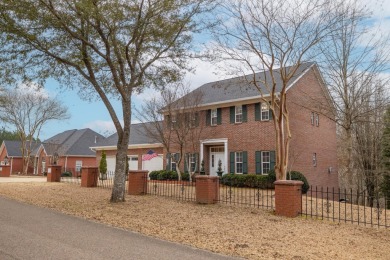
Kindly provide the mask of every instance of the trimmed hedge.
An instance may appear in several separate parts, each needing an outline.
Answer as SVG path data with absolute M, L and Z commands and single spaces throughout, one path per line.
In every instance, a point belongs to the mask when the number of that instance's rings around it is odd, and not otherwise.
M 301 181 L 304 183 L 302 187 L 302 193 L 305 194 L 306 194 L 310 187 L 308 182 L 306 178 L 301 172 L 295 171 L 291 171 L 287 173 L 287 180 L 296 180 Z M 274 170 L 271 170 L 268 174 L 269 177 L 272 182 L 276 181 L 276 176 Z
M 263 189 L 268 188 L 273 188 L 273 181 L 270 181 L 268 175 L 243 174 L 224 174 L 221 179 L 221 183 L 228 186 L 238 187 L 242 187 L 261 188 Z
M 68 172 L 63 172 L 61 175 L 61 177 L 72 177 L 72 172 L 66 171 Z
M 149 173 L 149 176 L 151 180 L 178 180 L 178 175 L 176 171 L 158 170 L 160 171 L 153 171 Z M 184 181 L 188 181 L 189 179 L 189 174 L 187 173 L 183 173 L 181 174 L 183 182 Z

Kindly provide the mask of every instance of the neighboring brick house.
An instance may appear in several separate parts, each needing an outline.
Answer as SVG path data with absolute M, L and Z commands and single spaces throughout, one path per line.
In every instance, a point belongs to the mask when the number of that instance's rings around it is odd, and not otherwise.
M 146 170 L 150 171 L 163 169 L 164 166 L 163 145 L 145 134 L 145 124 L 139 123 L 141 124 L 133 124 L 131 125 L 128 149 L 129 167 L 130 170 Z M 104 149 L 106 154 L 107 164 L 107 169 L 109 173 L 115 172 L 117 144 L 118 138 L 117 132 L 104 140 L 90 147 L 92 150 L 96 151 L 96 156 L 97 164 L 99 164 L 101 158 L 101 154 Z M 151 150 L 159 155 L 150 160 L 143 161 L 141 157 Z
M 23 165 L 22 148 L 21 150 L 22 145 L 21 141 L 9 140 L 4 140 L 0 148 L 0 164 L 3 165 L 7 162 L 7 165 L 10 165 L 10 170 L 11 174 L 18 174 L 22 173 Z M 33 150 L 41 144 L 35 141 L 32 145 L 32 150 Z M 29 165 L 27 173 L 32 174 L 33 172 L 33 167 Z
M 190 165 L 183 162 L 182 166 L 186 171 L 190 166 L 192 170 L 199 171 L 200 167 L 199 163 L 203 160 L 206 174 L 216 175 L 219 159 L 224 173 L 249 174 L 265 174 L 274 167 L 276 150 L 274 125 L 268 102 L 261 101 L 260 91 L 248 82 L 254 75 L 249 75 L 246 81 L 243 77 L 234 78 L 205 84 L 187 95 L 190 97 L 200 93 L 203 97 L 199 106 L 199 111 L 195 117 L 195 121 L 204 123 L 201 137 L 198 141 L 200 151 L 194 151 L 188 148 L 184 150 Z M 290 81 L 287 92 L 287 98 L 292 139 L 290 145 L 290 162 L 289 169 L 300 171 L 305 175 L 311 185 L 338 188 L 338 176 L 336 146 L 336 125 L 331 116 L 324 116 L 317 112 L 323 104 L 327 102 L 329 94 L 315 63 L 305 63 L 300 66 L 295 75 Z M 149 149 L 156 149 L 160 153 L 164 153 L 165 163 L 161 162 L 161 169 L 166 165 L 168 169 L 175 170 L 179 147 L 172 144 L 170 150 L 172 154 L 162 151 L 162 145 L 150 140 L 144 142 L 143 138 L 147 138 L 142 132 L 142 124 L 131 126 L 131 134 L 128 155 L 138 155 L 138 169 L 143 169 L 139 157 Z M 94 149 L 98 152 L 105 149 L 111 157 L 116 153 L 116 143 L 112 141 L 108 144 L 104 144 Z M 270 72 L 256 73 L 255 77 L 270 80 Z M 171 127 L 176 121 L 165 114 L 165 126 Z M 276 88 L 280 89 L 282 81 L 278 77 L 278 70 L 275 70 Z M 267 93 L 267 89 L 263 89 L 263 93 Z
M 77 129 L 65 131 L 50 138 L 41 143 L 42 144 L 33 151 L 34 161 L 34 174 L 42 175 L 47 171 L 47 167 L 52 164 L 55 153 L 57 153 L 58 157 L 57 165 L 61 165 L 64 171 L 70 171 L 75 176 L 80 174 L 81 167 L 91 166 L 95 167 L 97 166 L 96 159 L 96 153 L 89 148 L 98 142 L 100 142 L 106 138 L 89 128 L 85 129 L 77 130 Z

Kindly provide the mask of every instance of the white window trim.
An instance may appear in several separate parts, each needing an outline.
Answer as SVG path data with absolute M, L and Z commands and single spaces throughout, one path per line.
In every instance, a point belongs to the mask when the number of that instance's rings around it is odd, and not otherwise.
M 260 111 L 261 121 L 268 121 L 270 120 L 269 115 L 270 110 L 269 105 L 268 103 L 262 102 L 260 106 Z M 263 117 L 263 112 L 266 112 L 267 116 L 267 118 Z M 263 109 L 263 104 L 266 105 L 267 105 L 267 109 Z
M 319 114 L 317 113 L 315 113 L 315 123 L 316 127 L 319 127 Z
M 314 120 L 315 116 L 314 114 L 316 113 L 312 112 L 311 112 L 311 125 L 315 126 L 314 125 L 315 119 Z
M 83 164 L 82 161 L 77 160 L 75 163 L 75 168 L 76 172 L 81 172 L 82 164 Z M 77 169 L 79 168 L 79 170 Z M 79 167 L 78 166 L 79 164 Z
M 238 174 L 243 174 L 243 152 L 241 151 L 239 152 L 235 152 L 235 173 Z M 242 171 L 240 172 L 237 171 L 237 164 L 241 164 L 241 167 Z M 238 154 L 241 154 L 241 162 L 238 162 L 237 157 L 238 159 Z
M 269 170 L 271 170 L 271 152 L 269 151 L 262 151 L 261 154 L 261 165 L 262 163 L 261 168 L 263 176 L 264 175 L 266 175 L 270 172 L 265 173 L 264 169 L 264 165 L 267 164 L 268 164 L 269 168 L 268 166 Z M 269 162 L 268 160 L 268 162 L 264 162 L 264 153 L 268 153 Z
M 212 126 L 213 126 L 217 125 L 218 121 L 218 113 L 217 109 L 211 109 L 210 124 Z M 215 123 L 213 123 L 213 119 L 215 119 Z
M 235 123 L 242 123 L 243 119 L 243 107 L 242 105 L 238 105 L 236 106 L 235 107 Z M 241 106 L 241 111 L 239 114 L 237 111 L 238 107 L 239 109 Z M 239 122 L 237 119 L 238 116 L 242 116 L 240 117 L 241 119 Z

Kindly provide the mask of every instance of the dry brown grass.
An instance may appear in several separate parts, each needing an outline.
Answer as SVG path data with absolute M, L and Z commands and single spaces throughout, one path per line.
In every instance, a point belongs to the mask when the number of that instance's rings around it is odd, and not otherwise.
M 306 220 L 302 218 L 289 219 L 276 216 L 268 211 L 243 207 L 236 207 L 224 205 L 200 205 L 189 202 L 180 202 L 175 200 L 153 196 L 127 196 L 125 203 L 113 204 L 109 203 L 110 191 L 101 189 L 84 188 L 74 185 L 59 183 L 5 183 L 0 185 L 0 194 L 14 199 L 43 207 L 51 208 L 65 213 L 114 226 L 123 228 L 167 240 L 186 244 L 220 253 L 254 259 L 390 259 L 390 230 L 363 227 L 347 224 L 336 224 L 325 221 L 311 220 Z

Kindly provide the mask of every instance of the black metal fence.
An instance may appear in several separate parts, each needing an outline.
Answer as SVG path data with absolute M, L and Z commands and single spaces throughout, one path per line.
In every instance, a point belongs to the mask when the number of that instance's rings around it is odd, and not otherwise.
M 148 185 L 147 188 L 147 194 L 151 195 L 169 197 L 174 198 L 179 200 L 190 201 L 196 201 L 195 186 L 195 182 L 186 181 L 170 180 L 147 180 Z
M 380 193 L 376 193 L 374 196 L 370 196 L 365 192 L 354 192 L 351 190 L 332 189 L 319 187 L 311 187 L 306 194 L 302 194 L 302 210 L 301 215 L 307 218 L 313 218 L 338 222 L 350 223 L 367 226 L 373 226 L 390 228 L 390 217 L 389 200 L 384 198 Z
M 107 172 L 106 176 L 101 176 L 99 175 L 97 183 L 97 188 L 110 189 L 112 189 L 114 182 L 114 176 L 115 172 L 111 171 L 113 172 L 109 171 L 111 172 Z M 81 185 L 81 174 L 77 175 L 76 177 L 72 175 L 70 176 L 62 174 L 61 178 L 61 182 L 79 185 Z M 127 195 L 128 187 L 128 183 L 126 180 L 125 191 Z
M 218 202 L 226 204 L 251 207 L 268 209 L 273 210 L 275 206 L 274 194 L 274 190 L 271 184 L 266 185 L 253 183 L 245 185 L 240 185 L 242 184 L 233 180 L 231 181 L 228 180 L 220 184 L 219 191 L 219 198 Z

